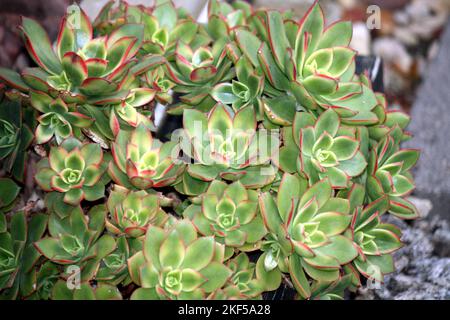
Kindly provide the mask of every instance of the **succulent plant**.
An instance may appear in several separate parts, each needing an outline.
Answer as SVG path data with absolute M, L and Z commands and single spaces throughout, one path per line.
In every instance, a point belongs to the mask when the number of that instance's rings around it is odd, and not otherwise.
M 172 1 L 162 0 L 157 0 L 152 8 L 145 8 L 142 6 L 131 5 L 122 0 L 117 8 L 112 8 L 114 2 L 110 1 L 101 11 L 93 23 L 94 27 L 99 33 L 107 35 L 116 28 L 126 23 L 136 23 L 144 25 L 144 34 L 142 47 L 139 52 L 143 55 L 150 54 L 166 54 L 173 51 L 177 41 L 181 39 L 188 44 L 198 37 L 199 25 L 183 10 L 175 7 Z
M 326 177 L 329 178 L 333 188 L 345 188 L 349 186 L 351 178 L 361 175 L 366 167 L 367 162 L 364 156 L 360 150 L 360 142 L 356 132 L 352 127 L 341 126 L 337 113 L 330 109 L 321 114 L 316 121 L 310 114 L 302 112 L 296 114 L 292 128 L 292 134 L 285 135 L 285 147 L 280 153 L 280 157 L 285 165 L 285 171 L 289 172 L 293 165 L 291 160 L 294 155 L 298 153 L 298 159 L 297 164 L 299 173 L 306 176 L 311 185 Z M 295 145 L 299 145 L 297 151 Z
M 224 104 L 231 105 L 234 111 L 236 111 L 246 106 L 251 105 L 254 109 L 258 111 L 258 118 L 262 118 L 262 102 L 261 97 L 264 86 L 264 77 L 256 73 L 253 69 L 251 64 L 247 58 L 243 55 L 236 64 L 236 68 L 237 80 L 234 80 L 230 83 L 227 82 L 216 85 L 212 90 L 211 95 L 215 100 Z
M 228 266 L 233 272 L 230 281 L 230 287 L 225 287 L 224 291 L 231 291 L 231 288 L 238 290 L 240 294 L 240 298 L 257 299 L 261 298 L 260 293 L 265 290 L 261 280 L 257 278 L 256 268 L 256 264 L 250 261 L 246 253 L 241 253 L 232 259 L 228 261 Z
M 334 108 L 345 123 L 370 124 L 379 121 L 376 115 L 372 110 L 377 106 L 377 100 L 372 90 L 362 82 L 355 79 L 355 52 L 348 47 L 352 36 L 352 28 L 349 22 L 338 22 L 325 29 L 324 16 L 317 0 L 303 18 L 298 22 L 291 19 L 283 19 L 282 14 L 277 11 L 259 11 L 255 13 L 256 18 L 252 20 L 253 27 L 256 31 L 256 35 L 243 28 L 236 30 L 236 39 L 242 52 L 247 56 L 255 67 L 263 70 L 266 76 L 265 91 L 268 97 L 265 102 L 265 109 L 268 119 L 275 123 L 283 125 L 291 123 L 296 110 L 300 108 L 312 110 L 319 108 Z
M 106 37 L 93 38 L 93 32 L 91 23 L 82 9 L 76 7 L 76 10 L 71 10 L 63 19 L 61 23 L 57 41 L 53 50 L 45 30 L 36 21 L 27 18 L 23 19 L 21 29 L 23 37 L 30 55 L 39 67 L 26 69 L 20 76 L 11 71 L 4 69 L 0 69 L 0 77 L 10 85 L 18 90 L 27 92 L 31 89 L 48 93 L 53 97 L 59 96 L 67 103 L 73 102 L 100 105 L 114 101 L 122 101 L 127 95 L 135 78 L 154 66 L 157 56 L 137 62 L 135 56 L 138 52 L 143 40 L 144 25 L 132 23 L 122 25 L 113 31 Z M 163 63 L 164 59 L 159 59 L 159 64 Z
M 323 14 L 317 0 L 300 21 L 292 11 L 256 10 L 247 2 L 210 0 L 206 22 L 196 22 L 184 8 L 176 8 L 172 0 L 156 0 L 152 6 L 134 5 L 110 0 L 92 23 L 77 5 L 70 6 L 61 21 L 57 39 L 51 40 L 37 21 L 23 17 L 19 32 L 35 65 L 18 72 L 0 67 L 0 299 L 104 300 L 135 299 L 179 300 L 188 299 L 264 299 L 295 288 L 297 299 L 341 300 L 347 291 L 355 291 L 367 281 L 383 282 L 383 276 L 395 270 L 392 254 L 402 246 L 400 228 L 385 222 L 384 214 L 404 219 L 418 218 L 418 211 L 406 197 L 415 189 L 411 172 L 420 152 L 400 146 L 412 136 L 406 129 L 411 119 L 405 113 L 390 108 L 385 96 L 375 90 L 368 72 L 356 72 L 355 51 L 349 47 L 353 29 L 350 22 L 337 22 L 326 27 Z M 28 199 L 33 177 L 38 186 L 38 197 L 44 191 L 44 211 Z
M 34 248 L 33 243 L 42 237 L 46 229 L 48 217 L 43 214 L 37 214 L 32 216 L 29 222 L 27 222 L 27 215 L 23 212 L 18 212 L 12 215 L 8 231 L 4 229 L 0 231 L 0 300 L 15 299 L 18 297 L 26 298 L 35 292 L 36 288 L 36 265 L 40 256 L 39 252 Z
M 116 285 L 122 284 L 127 286 L 131 281 L 128 269 L 127 261 L 136 251 L 142 250 L 140 242 L 131 242 L 131 246 L 128 242 L 127 238 L 124 236 L 119 236 L 116 240 L 117 246 L 115 250 L 103 258 L 100 264 L 95 278 L 98 282 Z
M 83 281 L 91 280 L 95 275 L 101 260 L 116 249 L 116 244 L 115 240 L 111 235 L 101 235 L 104 228 L 106 213 L 106 209 L 104 205 L 99 205 L 94 207 L 85 216 L 80 206 L 73 209 L 67 217 L 61 219 L 56 215 L 51 215 L 49 221 L 49 232 L 50 236 L 42 238 L 34 244 L 38 251 L 49 260 L 57 264 L 64 265 L 74 265 L 79 267 L 81 271 L 80 279 Z M 68 277 L 63 274 L 62 277 Z
M 241 109 L 235 113 L 221 104 L 217 104 L 210 112 L 208 116 L 197 110 L 186 110 L 183 117 L 185 134 L 182 138 L 181 144 L 185 154 L 195 160 L 195 163 L 188 165 L 187 172 L 199 184 L 212 181 L 218 177 L 231 181 L 240 180 L 244 186 L 252 188 L 262 187 L 272 182 L 275 177 L 276 172 L 270 163 L 271 158 L 277 151 L 279 144 L 278 137 L 270 131 L 262 130 L 256 130 L 257 123 L 254 110 L 249 106 Z M 195 193 L 193 185 L 184 184 L 186 194 Z
M 224 182 L 216 180 L 212 181 L 208 189 L 201 197 L 201 201 L 198 205 L 194 204 L 184 210 L 184 216 L 188 218 L 192 221 L 199 233 L 206 236 L 215 236 L 217 241 L 231 247 L 235 247 L 245 251 L 251 251 L 257 249 L 259 242 L 267 232 L 262 219 L 259 213 L 258 202 L 258 193 L 253 190 L 247 190 L 240 181 L 235 182 L 229 185 Z
M 84 199 L 90 201 L 94 201 L 104 197 L 105 184 L 100 181 L 106 168 L 103 164 L 103 152 L 98 144 L 89 143 L 83 144 L 79 141 L 73 138 L 69 138 L 62 143 L 60 147 L 52 147 L 48 157 L 41 160 L 38 171 L 35 178 L 40 187 L 47 192 L 52 191 L 56 191 L 64 194 L 63 202 L 72 205 L 77 205 Z
M 133 292 L 132 299 L 175 299 L 179 300 L 192 299 L 202 299 L 208 294 L 222 287 L 231 275 L 231 270 L 223 264 L 224 254 L 224 247 L 214 241 L 214 237 L 198 237 L 195 227 L 187 220 L 177 221 L 171 228 L 165 230 L 152 226 L 147 231 L 143 250 L 132 257 L 128 260 L 131 279 L 142 287 Z
M 57 142 L 60 143 L 71 136 L 81 137 L 81 129 L 89 127 L 93 123 L 93 119 L 79 112 L 72 106 L 69 107 L 61 98 L 53 98 L 47 94 L 42 92 L 32 91 L 30 94 L 30 101 L 32 106 L 42 114 L 38 119 L 39 124 L 36 129 L 35 135 L 36 139 L 36 143 L 41 144 L 45 143 L 55 137 Z
M 143 236 L 149 226 L 153 226 L 162 227 L 170 217 L 160 208 L 160 201 L 157 195 L 153 194 L 148 194 L 145 190 L 137 191 L 129 191 L 128 189 L 115 185 L 109 196 L 107 204 L 110 218 L 106 220 L 106 228 L 112 233 L 120 235 L 126 235 L 129 237 L 138 237 Z
M 243 27 L 247 26 L 249 19 L 250 21 L 253 10 L 250 4 L 244 1 L 235 1 L 231 3 L 213 0 L 208 3 L 208 19 L 207 30 L 210 36 L 215 40 L 223 38 L 233 38 L 235 30 L 239 27 Z
M 35 290 L 31 295 L 26 297 L 26 299 L 31 300 L 48 300 L 51 298 L 53 289 L 58 280 L 60 276 L 60 271 L 57 265 L 50 261 L 46 261 L 36 269 L 36 279 L 34 288 Z
M 293 280 L 294 285 L 302 297 L 307 298 L 311 295 L 310 287 L 304 273 L 319 281 L 334 281 L 339 278 L 341 266 L 354 260 L 358 254 L 355 246 L 350 239 L 342 235 L 351 223 L 350 206 L 348 199 L 332 197 L 333 190 L 329 180 L 325 178 L 308 188 L 304 180 L 293 175 L 285 174 L 279 188 L 276 201 L 267 193 L 261 195 L 260 199 L 261 211 L 270 233 L 273 233 L 273 237 L 266 247 L 268 251 L 264 263 L 266 270 L 272 270 L 278 266 L 280 260 L 282 260 L 281 269 L 288 269 Z
M 363 207 L 360 198 L 364 196 L 364 192 L 363 188 L 359 186 L 352 189 L 352 198 L 359 202 L 354 211 L 354 216 L 348 232 L 358 246 L 359 256 L 353 263 L 359 272 L 368 278 L 374 279 L 379 282 L 383 282 L 383 276 L 394 271 L 394 266 L 392 257 L 390 254 L 403 246 L 400 240 L 401 232 L 395 225 L 381 222 L 380 218 L 387 210 L 389 206 L 389 201 L 387 196 L 382 197 L 371 203 Z M 360 195 L 356 195 L 359 191 Z
M 115 183 L 130 189 L 146 189 L 154 187 L 162 187 L 174 184 L 185 167 L 182 164 L 178 163 L 176 158 L 178 155 L 177 149 L 180 147 L 173 141 L 163 143 L 153 137 L 149 129 L 140 124 L 134 131 L 125 131 L 121 130 L 117 135 L 116 140 L 112 145 L 112 153 L 114 161 L 110 162 L 108 169 L 109 174 Z
M 145 73 L 143 77 L 143 81 L 146 87 L 151 90 L 154 94 L 154 99 L 160 103 L 165 105 L 169 105 L 173 102 L 173 98 L 171 94 L 170 95 L 170 90 L 174 87 L 174 83 L 166 78 L 163 68 L 160 67 L 153 70 L 150 70 Z
M 376 200 L 384 195 L 388 195 L 389 199 L 389 212 L 403 219 L 413 219 L 418 217 L 418 212 L 412 203 L 402 197 L 411 193 L 415 187 L 410 171 L 411 167 L 415 165 L 419 157 L 419 151 L 414 149 L 399 149 L 399 140 L 402 135 L 402 131 L 397 127 L 386 136 L 371 150 L 368 171 L 370 175 L 367 181 L 367 191 L 369 196 L 372 200 Z
M 169 112 L 173 114 L 182 114 L 184 109 L 194 108 L 208 111 L 215 105 L 214 101 L 210 96 L 211 89 L 218 83 L 232 79 L 234 76 L 233 68 L 231 70 L 232 62 L 227 56 L 227 51 L 222 50 L 227 41 L 220 40 L 214 43 L 212 47 L 202 46 L 192 48 L 182 41 L 178 41 L 174 54 L 168 57 L 168 61 L 165 65 L 166 74 L 169 79 L 176 84 L 174 91 L 181 94 L 180 98 L 181 102 L 170 107 Z
M 2 163 L 0 167 L 12 175 L 17 181 L 23 181 L 28 157 L 27 152 L 28 147 L 31 145 L 33 138 L 33 134 L 30 128 L 30 124 L 24 113 L 19 101 L 9 101 L 6 97 L 0 100 L 0 159 Z

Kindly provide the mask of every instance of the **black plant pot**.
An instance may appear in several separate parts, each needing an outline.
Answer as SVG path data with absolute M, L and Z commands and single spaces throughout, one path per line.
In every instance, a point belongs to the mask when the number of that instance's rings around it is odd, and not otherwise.
M 366 72 L 370 80 L 372 81 L 373 89 L 378 92 L 384 92 L 383 79 L 383 64 L 381 58 L 373 56 L 356 56 L 356 73 L 359 74 Z M 158 126 L 156 136 L 160 139 L 164 140 L 175 130 L 182 127 L 182 116 L 176 116 L 165 114 L 162 119 L 161 123 Z M 273 291 L 264 293 L 262 298 L 265 300 L 293 300 L 296 296 L 296 290 L 291 285 L 284 281 L 283 281 L 279 288 Z M 249 257 L 252 262 L 256 262 L 262 252 L 255 252 L 249 253 Z M 175 96 L 175 102 L 177 100 Z

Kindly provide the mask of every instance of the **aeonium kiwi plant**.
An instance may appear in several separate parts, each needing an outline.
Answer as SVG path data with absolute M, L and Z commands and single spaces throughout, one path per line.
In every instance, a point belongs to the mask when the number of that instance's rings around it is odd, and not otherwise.
M 162 0 L 150 7 L 108 3 L 93 22 L 76 6 L 61 21 L 57 39 L 50 39 L 38 22 L 24 17 L 19 29 L 34 65 L 18 72 L 0 68 L 1 90 L 0 117 L 0 156 L 3 176 L 0 180 L 0 298 L 5 299 L 261 299 L 281 287 L 293 290 L 297 299 L 342 299 L 347 290 L 354 291 L 368 279 L 382 283 L 384 275 L 394 271 L 392 253 L 402 246 L 400 229 L 385 222 L 384 216 L 392 215 L 400 219 L 417 219 L 418 211 L 406 198 L 415 188 L 410 170 L 418 159 L 419 151 L 399 147 L 410 135 L 406 130 L 410 118 L 400 111 L 388 110 L 384 95 L 374 91 L 367 75 L 355 73 L 355 51 L 348 47 L 352 36 L 352 24 L 343 20 L 327 26 L 317 1 L 300 20 L 288 11 L 256 10 L 244 1 L 229 3 L 210 0 L 208 23 L 197 23 L 185 10 L 177 8 L 169 1 Z M 182 126 L 170 134 L 156 134 L 154 111 L 157 103 L 164 105 L 168 114 L 182 116 Z M 34 180 L 46 207 L 42 210 L 18 209 L 19 190 Z M 33 167 L 28 164 L 29 153 L 41 158 Z

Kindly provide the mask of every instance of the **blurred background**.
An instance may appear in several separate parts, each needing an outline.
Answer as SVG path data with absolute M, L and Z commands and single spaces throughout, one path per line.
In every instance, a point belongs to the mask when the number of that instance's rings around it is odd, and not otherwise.
M 450 24 L 448 18 L 450 10 L 450 0 L 319 0 L 325 12 L 328 24 L 340 19 L 354 21 L 354 33 L 351 46 L 361 55 L 381 57 L 384 71 L 379 70 L 390 108 L 400 109 L 413 116 L 409 129 L 415 137 L 404 146 L 422 149 L 422 154 L 415 172 L 417 189 L 409 199 L 417 206 L 422 217 L 415 222 L 389 221 L 398 225 L 405 231 L 402 240 L 406 245 L 396 255 L 396 273 L 387 277 L 382 287 L 371 289 L 361 289 L 354 299 L 450 299 L 450 230 L 448 224 L 450 220 L 450 74 Z M 79 3 L 92 20 L 108 0 L 43 0 L 39 1 L 21 0 L 0 0 L 0 66 L 12 68 L 19 71 L 32 64 L 16 29 L 22 15 L 34 18 L 40 22 L 54 40 L 58 31 L 60 18 L 64 15 L 68 6 L 74 3 Z M 292 9 L 298 17 L 302 16 L 314 1 L 310 0 L 250 0 L 255 8 L 272 8 L 280 10 Z M 207 20 L 207 0 L 175 0 L 175 5 L 186 7 L 201 23 Z M 130 4 L 152 5 L 152 0 L 128 0 Z

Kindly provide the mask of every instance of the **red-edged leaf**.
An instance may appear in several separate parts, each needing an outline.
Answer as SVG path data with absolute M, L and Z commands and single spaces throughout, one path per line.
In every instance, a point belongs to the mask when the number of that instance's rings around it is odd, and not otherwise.
M 35 62 L 44 69 L 50 73 L 55 74 L 60 74 L 62 71 L 62 67 L 58 58 L 54 52 L 48 36 L 46 32 L 40 24 L 34 20 L 24 17 L 22 19 L 22 25 L 20 26 L 27 50 Z
M 76 86 L 78 86 L 87 78 L 88 74 L 88 70 L 86 64 L 82 58 L 74 52 L 67 52 L 62 59 L 63 68 L 69 81 Z

